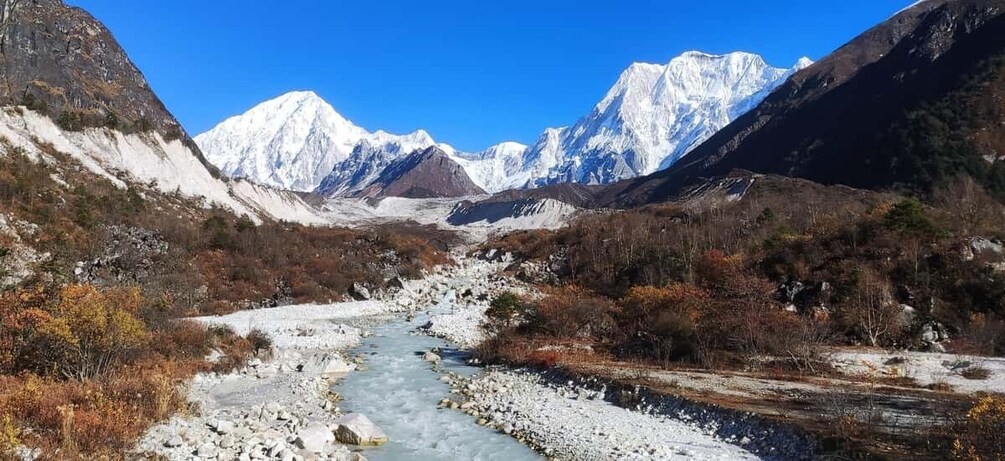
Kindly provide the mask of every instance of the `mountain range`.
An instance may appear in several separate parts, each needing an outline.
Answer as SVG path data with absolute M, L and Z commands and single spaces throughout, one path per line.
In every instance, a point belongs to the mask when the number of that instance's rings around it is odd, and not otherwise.
M 338 196 L 361 195 L 396 160 L 435 145 L 451 161 L 447 167 L 459 166 L 476 188 L 491 192 L 568 182 L 586 184 L 605 184 L 652 173 L 671 165 L 732 120 L 746 113 L 797 71 L 812 64 L 804 57 L 791 69 L 772 68 L 760 56 L 739 52 L 719 56 L 689 51 L 664 65 L 637 63 L 629 66 L 595 108 L 571 127 L 546 129 L 532 146 L 507 141 L 475 153 L 460 152 L 446 144 L 439 144 L 423 129 L 403 136 L 380 131 L 371 133 L 353 124 L 315 93 L 307 91 L 292 92 L 259 104 L 246 113 L 230 118 L 195 139 L 210 160 L 228 176 L 247 179 L 276 188 Z M 457 190 L 474 190 L 465 186 Z
M 842 184 L 860 188 L 899 191 L 925 196 L 962 173 L 975 179 L 996 198 L 1005 199 L 1005 105 L 1005 0 L 928 1 L 916 3 L 847 43 L 806 70 L 795 74 L 750 112 L 742 115 L 670 168 L 647 177 L 624 181 L 605 190 L 597 203 L 604 206 L 628 206 L 665 200 L 685 188 L 736 169 L 798 177 L 826 184 Z

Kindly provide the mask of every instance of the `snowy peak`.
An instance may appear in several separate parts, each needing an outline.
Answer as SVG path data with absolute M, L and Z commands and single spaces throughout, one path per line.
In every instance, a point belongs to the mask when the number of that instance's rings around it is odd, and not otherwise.
M 368 133 L 342 116 L 329 104 L 312 91 L 288 93 L 260 104 L 243 114 L 228 119 L 208 132 L 194 138 L 209 160 L 229 176 L 249 179 L 272 187 L 300 191 L 312 191 L 337 163 L 347 158 L 357 143 Z
M 758 55 L 742 52 L 716 55 L 690 50 L 664 64 L 634 63 L 627 68 L 591 112 L 570 128 L 548 128 L 531 147 L 515 142 L 504 142 L 475 153 L 457 152 L 447 144 L 439 144 L 423 129 L 402 137 L 382 131 L 370 133 L 353 124 L 313 92 L 292 92 L 257 106 L 244 114 L 227 120 L 209 132 L 195 138 L 210 160 L 229 176 L 246 178 L 274 187 L 333 195 L 354 195 L 368 188 L 392 163 L 412 153 L 435 146 L 467 172 L 467 176 L 479 187 L 490 192 L 568 182 L 599 185 L 666 169 L 721 128 L 756 106 L 791 74 L 813 63 L 804 57 L 791 69 L 773 68 Z
M 416 151 L 420 151 L 436 145 L 431 136 L 422 129 L 408 135 L 398 136 L 383 131 L 379 131 L 363 137 L 353 149 L 348 158 L 334 166 L 313 191 L 324 195 L 353 195 L 369 186 L 390 165 L 396 160 Z
M 772 68 L 758 55 L 743 52 L 715 55 L 690 50 L 664 64 L 634 63 L 627 68 L 591 113 L 570 129 L 563 132 L 559 143 L 549 142 L 548 133 L 527 155 L 558 164 L 534 182 L 538 185 L 566 182 L 600 184 L 648 174 L 671 165 L 718 130 L 756 105 L 795 71 L 809 64 L 808 60 L 801 60 L 794 69 Z

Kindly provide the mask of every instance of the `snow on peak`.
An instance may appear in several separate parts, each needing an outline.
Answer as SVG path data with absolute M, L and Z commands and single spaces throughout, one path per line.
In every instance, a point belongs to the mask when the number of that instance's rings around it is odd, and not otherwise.
M 230 177 L 249 179 L 261 184 L 277 188 L 300 191 L 310 191 L 340 161 L 348 157 L 354 147 L 367 133 L 344 117 L 314 92 L 297 90 L 260 104 L 243 114 L 229 118 L 209 131 L 194 137 L 209 161 Z
M 549 128 L 530 146 L 508 141 L 475 153 L 458 152 L 447 144 L 439 144 L 423 129 L 400 137 L 380 130 L 371 134 L 352 124 L 313 91 L 292 92 L 266 102 L 196 138 L 209 160 L 230 176 L 245 177 L 273 187 L 344 195 L 364 187 L 394 160 L 412 152 L 436 145 L 463 167 L 475 184 L 490 192 L 562 182 L 597 184 L 645 175 L 670 166 L 717 131 L 758 104 L 793 73 L 813 64 L 808 58 L 801 58 L 792 69 L 770 67 L 761 56 L 743 51 L 718 55 L 690 50 L 664 64 L 634 63 L 627 67 L 592 111 L 570 128 Z
M 355 125 L 336 111 L 330 104 L 313 91 L 293 91 L 259 104 L 244 114 L 229 118 L 211 130 L 194 138 L 208 159 L 230 177 L 250 179 L 258 183 L 281 189 L 309 192 L 315 191 L 323 181 L 360 161 L 360 157 L 393 157 L 410 153 L 436 144 L 428 132 L 421 130 L 402 136 L 395 135 L 382 130 L 371 133 Z
M 526 155 L 555 164 L 534 180 L 536 185 L 560 182 L 605 183 L 647 174 L 668 167 L 719 129 L 752 108 L 792 74 L 793 70 L 770 67 L 759 55 L 743 52 L 715 55 L 697 51 L 688 51 L 663 64 L 634 63 L 625 70 L 594 110 L 570 129 L 548 132 Z M 562 133 L 559 140 L 550 139 L 557 133 Z

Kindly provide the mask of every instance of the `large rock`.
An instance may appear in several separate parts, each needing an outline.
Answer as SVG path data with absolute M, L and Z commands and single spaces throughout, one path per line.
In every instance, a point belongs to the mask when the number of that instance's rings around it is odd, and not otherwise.
M 209 424 L 212 429 L 217 433 L 221 435 L 228 434 L 234 431 L 236 426 L 233 422 L 225 420 L 212 420 Z
M 350 296 L 354 299 L 358 301 L 363 301 L 371 299 L 371 295 L 368 289 L 364 286 L 358 282 L 354 282 L 349 291 Z
M 357 369 L 357 365 L 348 362 L 339 356 L 334 356 L 331 360 L 326 363 L 322 371 L 322 375 L 326 377 L 335 378 L 341 377 Z
M 215 458 L 217 455 L 217 449 L 215 445 L 211 442 L 207 442 L 200 446 L 197 451 L 196 455 L 201 458 Z
M 341 443 L 364 446 L 372 445 L 377 446 L 385 444 L 389 439 L 382 430 L 362 414 L 356 413 L 350 413 L 338 419 L 338 427 L 335 433 L 336 439 Z
M 323 453 L 335 440 L 335 436 L 332 430 L 328 426 L 321 423 L 312 423 L 300 430 L 297 434 L 296 445 L 301 448 L 316 453 Z

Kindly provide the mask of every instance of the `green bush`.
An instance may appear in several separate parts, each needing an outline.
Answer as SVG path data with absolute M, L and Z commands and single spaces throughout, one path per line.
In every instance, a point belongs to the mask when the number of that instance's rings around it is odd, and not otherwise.
M 58 126 L 62 129 L 68 131 L 80 131 L 84 129 L 84 124 L 80 114 L 72 111 L 62 111 L 56 121 Z
M 907 198 L 897 203 L 886 215 L 884 221 L 886 227 L 896 231 L 903 235 L 917 237 L 929 237 L 934 236 L 937 232 L 937 228 L 928 217 L 921 202 L 914 198 Z
M 500 294 L 491 301 L 490 306 L 486 313 L 491 321 L 505 325 L 510 325 L 527 315 L 527 307 L 520 297 L 512 292 L 508 291 Z

